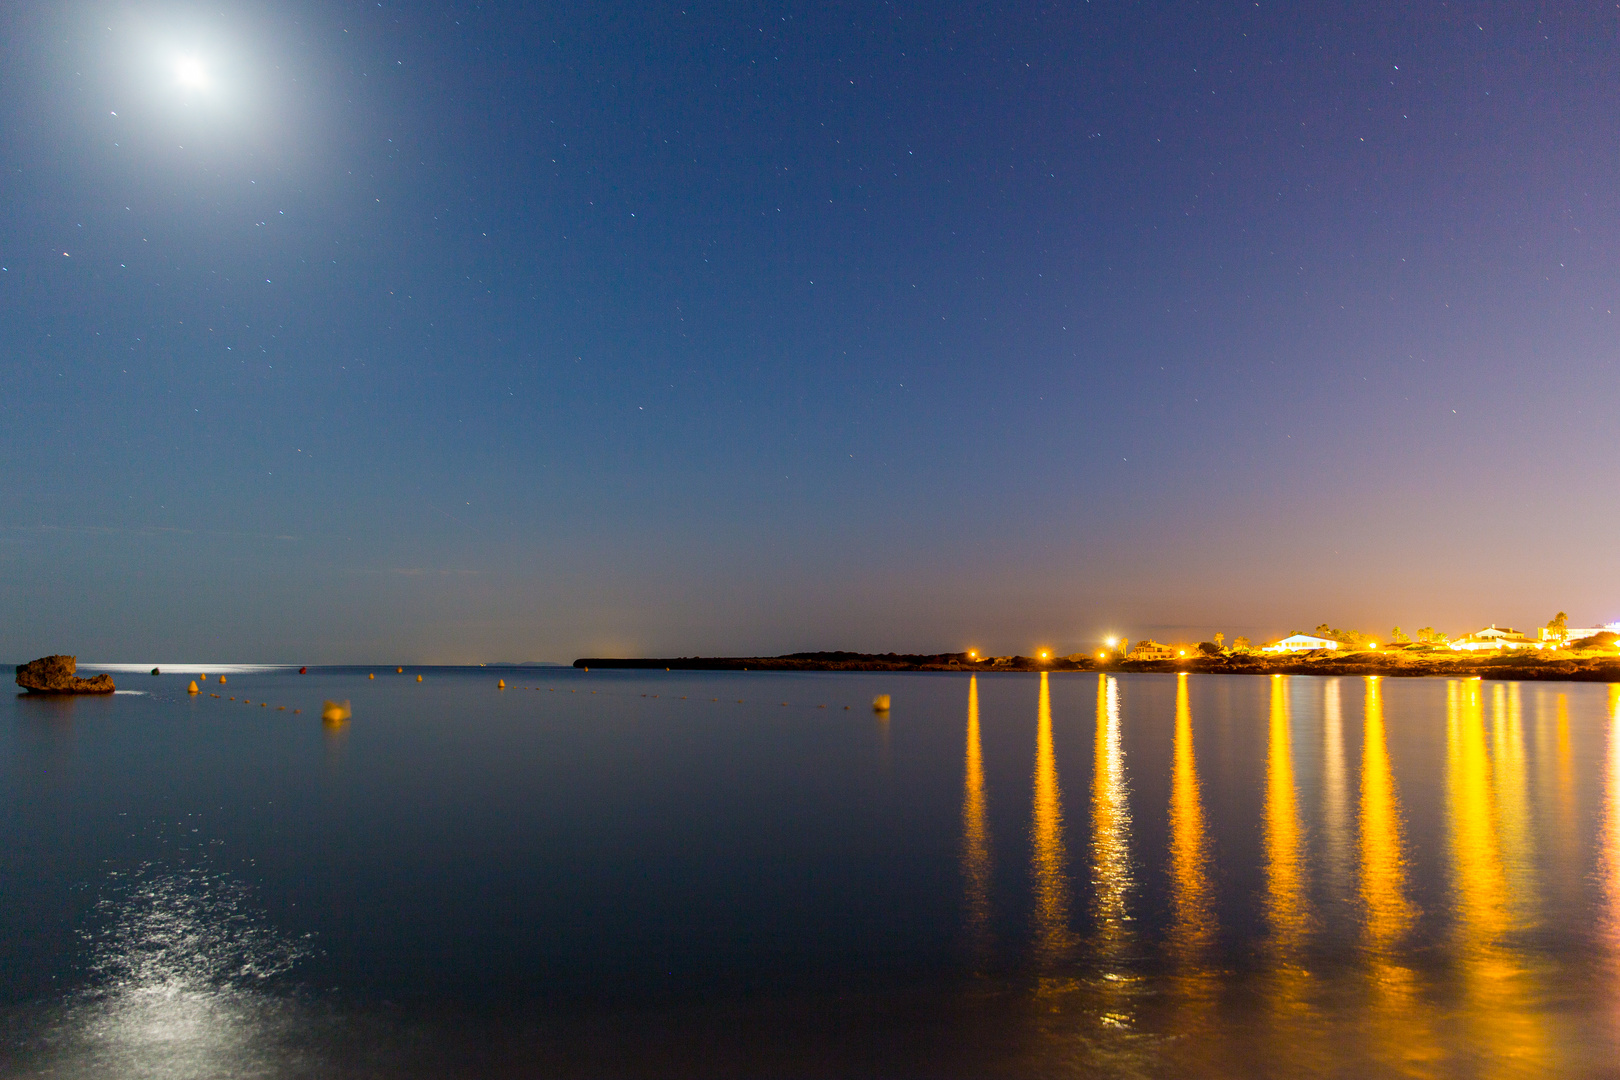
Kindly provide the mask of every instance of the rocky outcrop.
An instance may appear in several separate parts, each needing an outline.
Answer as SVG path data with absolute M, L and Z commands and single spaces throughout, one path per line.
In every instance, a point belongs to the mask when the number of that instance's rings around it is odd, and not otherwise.
M 64 655 L 52 655 L 16 667 L 16 683 L 31 693 L 49 694 L 112 693 L 115 687 L 111 676 L 104 673 L 89 679 L 76 678 L 76 657 Z

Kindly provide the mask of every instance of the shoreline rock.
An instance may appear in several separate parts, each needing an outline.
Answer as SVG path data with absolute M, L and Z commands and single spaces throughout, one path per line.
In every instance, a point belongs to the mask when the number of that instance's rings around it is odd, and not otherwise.
M 16 684 L 33 694 L 108 694 L 114 692 L 115 686 L 110 675 L 103 673 L 90 679 L 76 678 L 76 657 L 67 655 L 51 655 L 16 667 Z

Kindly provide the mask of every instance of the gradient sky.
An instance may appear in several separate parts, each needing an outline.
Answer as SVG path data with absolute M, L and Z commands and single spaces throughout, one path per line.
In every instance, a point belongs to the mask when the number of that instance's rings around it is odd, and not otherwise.
M 25 3 L 0 4 L 0 655 L 76 652 L 82 659 L 334 662 L 568 660 L 579 655 L 773 653 L 804 648 L 1080 650 L 1102 636 L 1271 635 L 1324 622 L 1367 630 L 1540 625 L 1561 607 L 1580 625 L 1619 619 L 1620 447 L 1620 9 L 1613 4 L 929 3 Z M 180 84 L 183 57 L 207 71 L 205 87 Z

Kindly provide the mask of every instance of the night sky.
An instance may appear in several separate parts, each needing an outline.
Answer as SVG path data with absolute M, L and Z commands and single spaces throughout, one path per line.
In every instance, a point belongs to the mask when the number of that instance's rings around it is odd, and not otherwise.
M 105 661 L 455 662 L 810 649 L 1076 651 L 1103 637 L 1268 636 L 1327 622 L 1370 632 L 1539 625 L 1563 608 L 1579 626 L 1620 619 L 1620 438 L 1620 8 L 1613 4 L 946 3 L 514 3 L 45 4 L 6 0 L 0 11 L 0 650 L 17 661 L 57 650 Z

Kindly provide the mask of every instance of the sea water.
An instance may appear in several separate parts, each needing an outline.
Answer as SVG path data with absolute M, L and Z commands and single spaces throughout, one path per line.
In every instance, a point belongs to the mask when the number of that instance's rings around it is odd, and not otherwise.
M 1247 676 L 682 673 L 515 668 L 227 669 L 186 694 L 195 666 L 118 675 L 120 696 L 5 699 L 0 725 L 0 1074 L 37 1077 L 848 1076 L 1614 1076 L 1620 1041 L 1620 697 L 1609 685 Z M 324 699 L 349 699 L 352 720 L 322 723 Z

